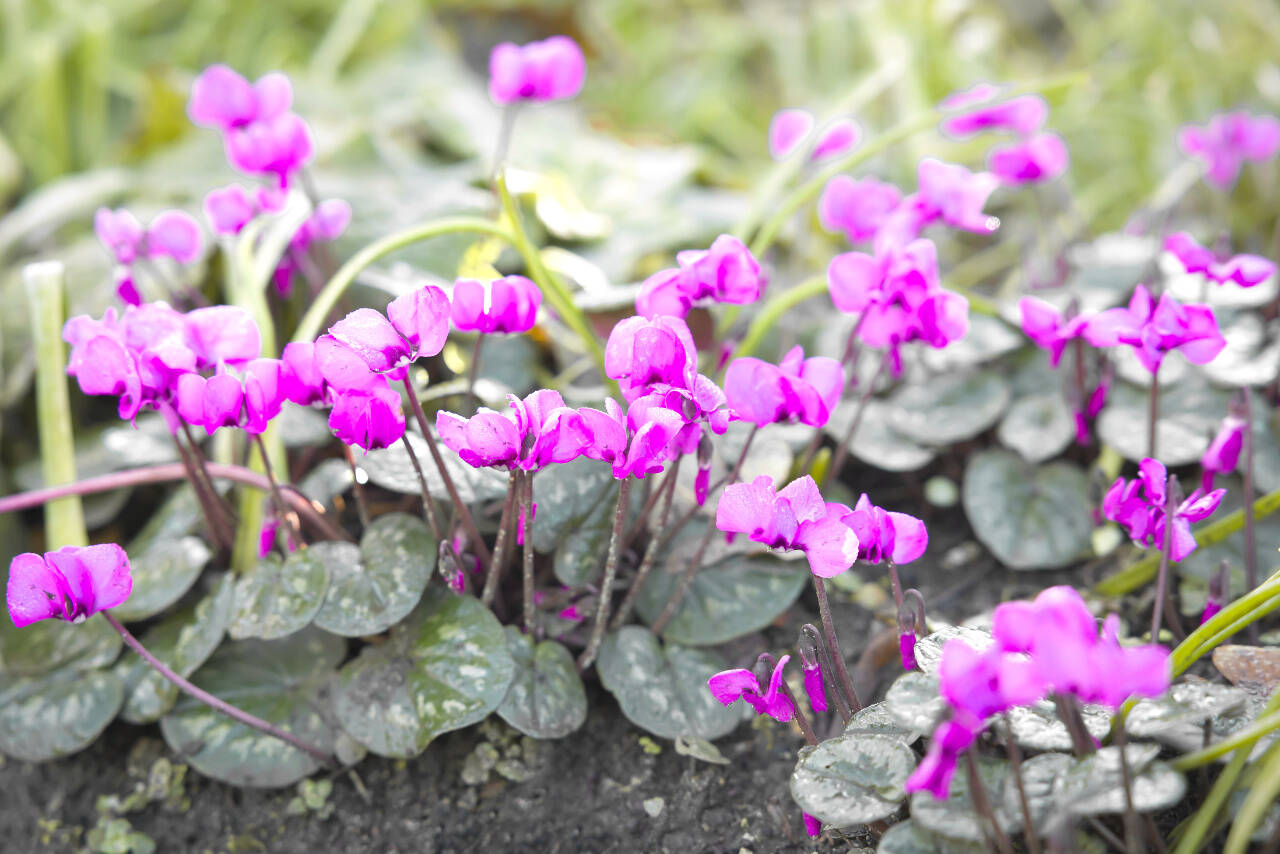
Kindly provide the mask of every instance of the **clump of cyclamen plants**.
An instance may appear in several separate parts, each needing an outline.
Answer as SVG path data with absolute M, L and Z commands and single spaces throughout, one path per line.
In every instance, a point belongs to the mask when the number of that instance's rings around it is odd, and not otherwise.
M 1230 601 L 1227 571 L 1217 572 L 1200 628 L 1171 653 L 1161 628 L 1186 635 L 1169 597 L 1169 569 L 1198 548 L 1192 525 L 1213 516 L 1227 491 L 1214 481 L 1242 467 L 1251 500 L 1252 432 L 1247 389 L 1232 405 L 1202 457 L 1203 485 L 1187 497 L 1158 454 L 1161 368 L 1175 351 L 1193 366 L 1213 362 L 1228 344 L 1211 304 L 1179 300 L 1158 282 L 1134 283 L 1127 305 L 1084 310 L 1077 301 L 1024 296 L 1015 310 L 1027 339 L 1046 352 L 1077 447 L 1088 450 L 1117 380 L 1114 349 L 1124 347 L 1150 378 L 1146 447 L 1135 481 L 1119 476 L 1083 506 L 1159 556 L 1149 642 L 1129 641 L 1117 613 L 1101 621 L 1072 586 L 997 606 L 986 629 L 930 631 L 926 593 L 904 586 L 899 569 L 926 556 L 930 536 L 922 517 L 877 506 L 845 480 L 861 427 L 884 387 L 910 387 L 932 351 L 952 356 L 974 327 L 970 298 L 949 287 L 936 240 L 948 229 L 988 238 L 1001 228 L 986 206 L 996 191 L 1034 192 L 1064 176 L 1070 158 L 1042 97 L 983 84 L 945 99 L 936 110 L 944 135 L 1010 134 L 988 152 L 984 171 L 926 156 L 910 193 L 872 176 L 836 175 L 796 205 L 816 201 L 820 224 L 858 247 L 834 255 L 817 281 L 850 324 L 838 359 L 795 344 L 776 363 L 753 355 L 762 332 L 737 337 L 736 314 L 782 284 L 767 254 L 783 223 L 772 221 L 687 248 L 635 290 L 635 310 L 599 341 L 573 293 L 532 242 L 505 176 L 518 111 L 579 93 L 587 63 L 576 42 L 562 37 L 493 49 L 488 93 L 503 112 L 492 183 L 501 218 L 445 221 L 379 248 L 470 230 L 515 247 L 525 273 L 416 286 L 377 306 L 343 306 L 344 292 L 375 251 L 334 270 L 329 253 L 353 216 L 344 200 L 316 198 L 310 174 L 315 144 L 281 73 L 250 82 L 223 65 L 198 76 L 187 108 L 191 121 L 220 133 L 230 166 L 261 184 L 211 190 L 202 209 L 230 264 L 244 251 L 252 269 L 236 269 L 226 303 L 210 305 L 197 277 L 205 237 L 190 214 L 167 210 L 144 227 L 127 210 L 100 210 L 93 225 L 116 263 L 121 310 L 66 320 L 67 370 L 84 394 L 114 397 L 124 422 L 158 412 L 181 462 L 0 500 L 0 511 L 143 481 L 187 480 L 226 575 L 208 581 L 210 608 L 223 608 L 217 635 L 307 648 L 291 657 L 291 696 L 255 715 L 201 686 L 202 664 L 222 676 L 213 646 L 193 665 L 171 649 L 156 654 L 125 625 L 114 613 L 155 580 L 113 542 L 13 557 L 6 593 L 14 626 L 102 618 L 163 679 L 233 723 L 285 781 L 358 758 L 343 744 L 397 758 L 419 754 L 436 735 L 496 713 L 531 737 L 568 736 L 586 716 L 581 674 L 593 668 L 632 720 L 660 735 L 710 738 L 734 727 L 737 700 L 804 736 L 792 790 L 811 837 L 861 823 L 900 837 L 958 838 L 1004 851 L 1066 845 L 1079 822 L 1114 842 L 1118 833 L 1096 816 L 1121 813 L 1128 848 L 1163 844 L 1147 814 L 1177 802 L 1187 786 L 1179 771 L 1212 748 L 1163 764 L 1145 744 L 1128 744 L 1132 709 L 1163 702 L 1189 663 L 1262 614 Z M 700 629 L 716 621 L 706 596 L 766 560 L 767 619 L 733 629 L 740 637 L 780 616 L 811 582 L 820 625 L 804 624 L 795 646 L 802 676 L 794 691 L 786 676 L 791 654 L 761 653 L 751 668 L 729 667 Z M 858 567 L 882 567 L 903 671 L 881 703 L 859 694 L 832 617 L 828 590 Z M 485 341 L 549 330 L 574 338 L 583 365 L 594 366 L 605 393 L 568 382 L 484 400 L 478 371 Z M 1280 145 L 1276 120 L 1236 112 L 1183 132 L 1183 150 L 1206 163 L 1209 183 L 1229 188 L 1246 162 L 1271 159 Z M 787 109 L 773 117 L 768 154 L 802 171 L 855 163 L 863 133 L 851 119 Z M 349 477 L 324 502 L 305 494 L 281 438 L 289 406 L 324 413 Z M 1276 266 L 1260 256 L 1204 247 L 1183 231 L 1161 243 L 1187 274 L 1246 289 L 1273 279 Z M 752 446 L 778 424 L 802 432 L 802 452 L 785 475 L 757 473 Z M 369 469 L 411 484 L 421 515 L 375 512 L 365 492 Z M 264 770 L 208 744 L 193 753 L 195 767 L 234 782 L 262 782 Z M 575 575 L 545 553 L 591 524 L 589 567 Z M 310 290 L 309 308 L 287 344 L 277 308 L 299 285 Z M 1260 604 L 1252 515 L 1245 512 L 1247 603 Z M 441 354 L 467 337 L 472 357 L 449 381 Z M 696 339 L 690 317 L 707 311 L 723 319 L 711 340 Z M 172 703 L 163 711 L 176 733 L 205 711 Z M 228 503 L 222 480 L 271 498 Z M 586 508 L 573 509 L 573 484 L 592 477 Z M 885 829 L 910 793 L 910 819 Z M 355 520 L 334 501 L 351 491 Z M 518 553 L 519 583 L 503 583 Z

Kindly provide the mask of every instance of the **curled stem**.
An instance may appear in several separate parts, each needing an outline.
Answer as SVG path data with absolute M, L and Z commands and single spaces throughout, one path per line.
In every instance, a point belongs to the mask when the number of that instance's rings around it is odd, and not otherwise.
M 626 477 L 620 482 L 620 486 L 604 576 L 599 593 L 595 620 L 587 647 L 578 660 L 578 670 L 585 670 L 595 659 L 602 641 L 608 615 L 611 594 L 620 557 L 621 545 L 632 478 Z

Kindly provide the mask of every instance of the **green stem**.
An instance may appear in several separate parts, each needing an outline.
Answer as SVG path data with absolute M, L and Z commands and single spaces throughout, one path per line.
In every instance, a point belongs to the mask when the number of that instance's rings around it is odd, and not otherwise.
M 452 217 L 434 220 L 393 233 L 363 248 L 353 256 L 333 275 L 313 301 L 294 332 L 293 341 L 312 341 L 319 335 L 329 316 L 342 296 L 362 271 L 385 256 L 415 243 L 446 234 L 473 232 L 487 234 L 514 244 L 516 239 L 509 230 L 492 221 L 476 217 Z
M 590 323 L 579 307 L 573 303 L 571 295 L 562 281 L 545 266 L 539 250 L 532 242 L 524 228 L 521 213 L 506 184 L 505 171 L 495 176 L 495 183 L 504 213 L 512 225 L 511 237 L 517 250 L 524 260 L 530 276 L 540 287 L 551 306 L 571 329 L 578 334 L 603 376 L 604 372 L 604 351 L 601 343 Z
M 1225 854 L 1245 854 L 1249 847 L 1251 837 L 1280 793 L 1280 742 L 1275 742 L 1257 763 L 1258 771 L 1244 801 L 1232 819 L 1230 828 L 1223 850 Z
M 1101 596 L 1120 596 L 1131 592 L 1152 579 L 1156 574 L 1160 558 L 1160 551 L 1152 550 L 1139 560 L 1109 578 L 1105 579 L 1096 586 L 1095 591 Z M 1206 547 L 1220 542 L 1243 527 L 1245 513 L 1241 508 L 1194 532 L 1198 547 Z M 1257 499 L 1253 504 L 1254 519 L 1265 518 L 1280 509 L 1280 490 L 1276 490 Z
M 608 619 L 612 588 L 616 577 L 628 508 L 630 490 L 632 478 L 626 477 L 620 481 L 614 520 L 604 575 L 599 592 L 595 619 L 587 647 L 581 655 L 577 663 L 579 671 L 584 670 L 594 662 L 602 642 Z
M 74 438 L 67 385 L 65 344 L 62 339 L 63 311 L 64 267 L 60 262 L 47 261 L 26 265 L 23 273 L 29 304 L 37 370 L 36 381 L 37 419 L 43 478 L 46 486 L 53 487 L 76 481 Z M 88 537 L 81 500 L 78 496 L 68 496 L 48 503 L 45 509 L 46 544 L 51 549 L 72 545 L 87 545 Z
M 734 358 L 740 358 L 754 354 L 764 337 L 778 322 L 785 313 L 800 303 L 827 293 L 827 279 L 825 273 L 807 279 L 796 285 L 771 297 L 761 308 L 752 321 L 747 332 L 733 354 Z

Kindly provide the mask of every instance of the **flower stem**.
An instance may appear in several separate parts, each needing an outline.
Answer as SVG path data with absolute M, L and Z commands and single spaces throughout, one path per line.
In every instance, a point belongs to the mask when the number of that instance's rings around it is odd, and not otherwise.
M 1137 813 L 1134 807 L 1132 789 L 1132 777 L 1126 753 L 1126 742 L 1123 724 L 1115 729 L 1115 743 L 1118 753 L 1126 806 L 1124 820 L 1125 838 L 1126 848 L 1130 854 L 1139 854 L 1143 849 L 1140 841 L 1141 829 Z
M 295 548 L 302 545 L 300 527 L 295 514 L 291 512 L 288 504 L 284 501 L 269 458 L 269 453 L 260 434 L 252 434 L 260 453 L 265 473 L 278 517 L 289 527 L 291 534 L 286 535 L 286 540 L 292 543 Z
M 654 496 L 665 495 L 663 506 L 660 516 L 658 527 L 650 538 L 640 565 L 629 589 L 611 621 L 610 627 L 614 630 L 618 630 L 628 617 L 643 587 L 649 573 L 656 562 L 656 557 L 664 538 L 665 531 L 673 502 L 677 473 L 682 458 L 677 457 L 663 482 L 662 487 L 654 491 Z M 636 525 L 643 525 L 643 518 Z
M 1074 751 L 1078 757 L 1084 757 L 1094 752 L 1094 744 L 1081 715 L 1080 710 L 1073 696 L 1062 693 L 1054 693 L 1054 700 L 1057 713 L 1067 729 L 1071 739 Z
M 803 635 L 807 636 L 817 651 L 818 659 L 824 686 L 831 686 L 830 695 L 843 722 L 847 726 L 850 722 L 853 714 L 842 687 L 838 686 L 832 658 L 830 651 L 822 640 L 816 627 L 807 623 L 800 628 Z
M 598 598 L 595 620 L 587 647 L 578 660 L 578 670 L 585 670 L 595 659 L 602 641 L 607 621 L 611 595 L 621 551 L 621 541 L 625 525 L 632 477 L 626 477 L 621 480 L 605 571 Z
M 425 517 L 437 541 L 444 542 L 447 534 L 441 527 L 425 475 L 418 458 L 408 438 L 408 432 L 402 435 L 401 440 L 418 479 L 422 496 Z
M 675 590 L 652 626 L 652 632 L 659 636 L 673 617 L 686 596 L 712 538 L 718 532 L 713 520 L 711 521 L 702 539 L 684 568 Z M 753 425 L 734 466 L 726 480 L 726 486 L 736 482 L 754 439 L 759 429 L 759 425 Z
M 201 509 L 211 539 L 220 547 L 230 549 L 234 541 L 233 532 L 215 504 L 216 492 L 214 492 L 214 501 L 209 496 L 209 485 L 200 474 L 188 450 L 174 433 L 172 438 Z
M 629 546 L 646 526 L 648 518 L 663 496 L 671 496 L 667 501 L 656 535 L 660 538 L 666 525 L 667 515 L 673 502 L 675 483 L 683 456 L 677 456 L 672 465 L 668 470 L 659 486 L 651 490 L 636 520 L 624 538 L 624 547 Z
M 845 462 L 853 439 L 871 398 L 889 360 L 888 352 L 881 354 L 881 360 L 874 375 L 859 400 L 857 409 L 854 414 L 848 429 L 836 449 L 831 464 L 824 473 L 823 482 L 819 486 L 824 486 L 827 478 L 834 474 L 837 478 Z
M 895 564 L 891 558 L 886 557 L 885 561 L 890 579 L 896 607 L 899 612 L 903 609 L 903 591 L 898 572 Z M 923 624 L 919 629 L 924 632 Z
M 492 559 L 486 544 L 481 536 L 469 510 L 461 500 L 454 482 L 445 465 L 437 446 L 429 424 L 413 385 L 412 378 L 407 374 L 403 381 L 415 417 L 426 442 L 430 453 L 445 485 L 446 489 L 476 554 L 486 568 Z
M 1159 643 L 1159 633 L 1164 604 L 1167 593 L 1168 571 L 1175 515 L 1181 496 L 1176 475 L 1169 475 L 1166 487 L 1165 526 L 1153 608 L 1151 632 L 1151 643 Z
M 1159 390 L 1158 381 L 1159 363 L 1152 373 L 1148 417 L 1148 436 L 1147 457 L 1156 458 L 1157 442 L 1158 404 L 1158 394 Z
M 994 813 L 984 784 L 982 780 L 972 751 L 965 752 L 971 801 L 975 810 L 985 822 L 989 830 L 989 834 L 984 832 L 984 836 L 988 836 L 988 846 L 1006 854 L 1014 854 L 1011 842 L 999 825 Z
M 354 454 L 350 446 L 345 443 L 341 444 L 352 475 L 353 493 L 359 519 L 363 530 L 367 529 L 371 521 L 363 483 L 359 480 Z
M 1245 463 L 1243 475 L 1243 489 L 1246 503 L 1254 497 L 1254 460 L 1255 440 L 1253 428 L 1251 397 L 1251 390 L 1247 386 L 1242 389 L 1245 416 L 1244 420 L 1243 437 Z M 1258 584 L 1257 557 L 1256 522 L 1252 513 L 1245 514 L 1244 525 L 1244 565 L 1248 590 L 1254 590 Z M 1257 645 L 1259 641 L 1259 629 L 1256 622 L 1249 627 L 1249 637 L 1252 644 Z
M 819 607 L 819 611 L 828 650 L 838 678 L 835 683 L 844 693 L 849 708 L 854 712 L 862 710 L 862 705 L 854 687 L 840 648 L 831 613 L 823 579 L 814 574 L 812 578 Z
M 337 767 L 337 763 L 330 753 L 262 719 L 252 715 L 210 694 L 176 673 L 152 654 L 108 611 L 102 611 L 102 615 L 130 647 L 152 667 L 181 690 L 203 703 L 243 724 L 273 736 L 310 755 L 327 767 Z
M 500 518 L 493 556 L 489 566 L 481 598 L 482 604 L 489 607 L 495 598 L 501 574 L 504 570 L 507 557 L 511 516 L 514 507 L 517 502 L 517 493 L 519 489 L 518 469 L 514 469 L 509 472 L 508 486 Z
M 516 487 L 522 491 L 523 499 L 523 509 L 521 515 L 524 520 L 522 577 L 523 589 L 523 608 L 524 630 L 526 634 L 533 634 L 536 627 L 534 562 L 534 551 L 532 541 L 533 507 L 533 472 L 524 471 L 520 476 L 521 485 Z M 611 580 L 606 569 L 606 582 Z
M 1032 817 L 1023 777 L 1021 771 L 1022 757 L 1021 750 L 1014 737 L 1007 715 L 1003 715 L 1003 722 L 1004 733 L 1010 761 L 1010 767 L 1017 791 L 1023 819 L 1023 833 L 1029 854 L 1040 854 L 1041 848 L 1039 840 Z

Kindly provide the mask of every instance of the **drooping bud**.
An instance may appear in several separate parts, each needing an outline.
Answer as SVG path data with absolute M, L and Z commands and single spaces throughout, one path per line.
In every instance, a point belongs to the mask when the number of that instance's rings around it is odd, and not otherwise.
M 899 646 L 902 663 L 905 670 L 919 669 L 915 653 L 918 632 L 927 632 L 924 601 L 921 592 L 913 587 L 903 591 L 903 600 L 897 616 L 899 635 Z
M 814 712 L 825 712 L 828 708 L 817 644 L 816 633 L 811 634 L 802 629 L 797 642 L 797 649 L 802 662 L 803 682 L 805 691 Z
M 466 576 L 459 565 L 453 544 L 446 540 L 439 544 L 437 565 L 441 575 L 451 590 L 458 594 L 466 593 L 467 585 Z

